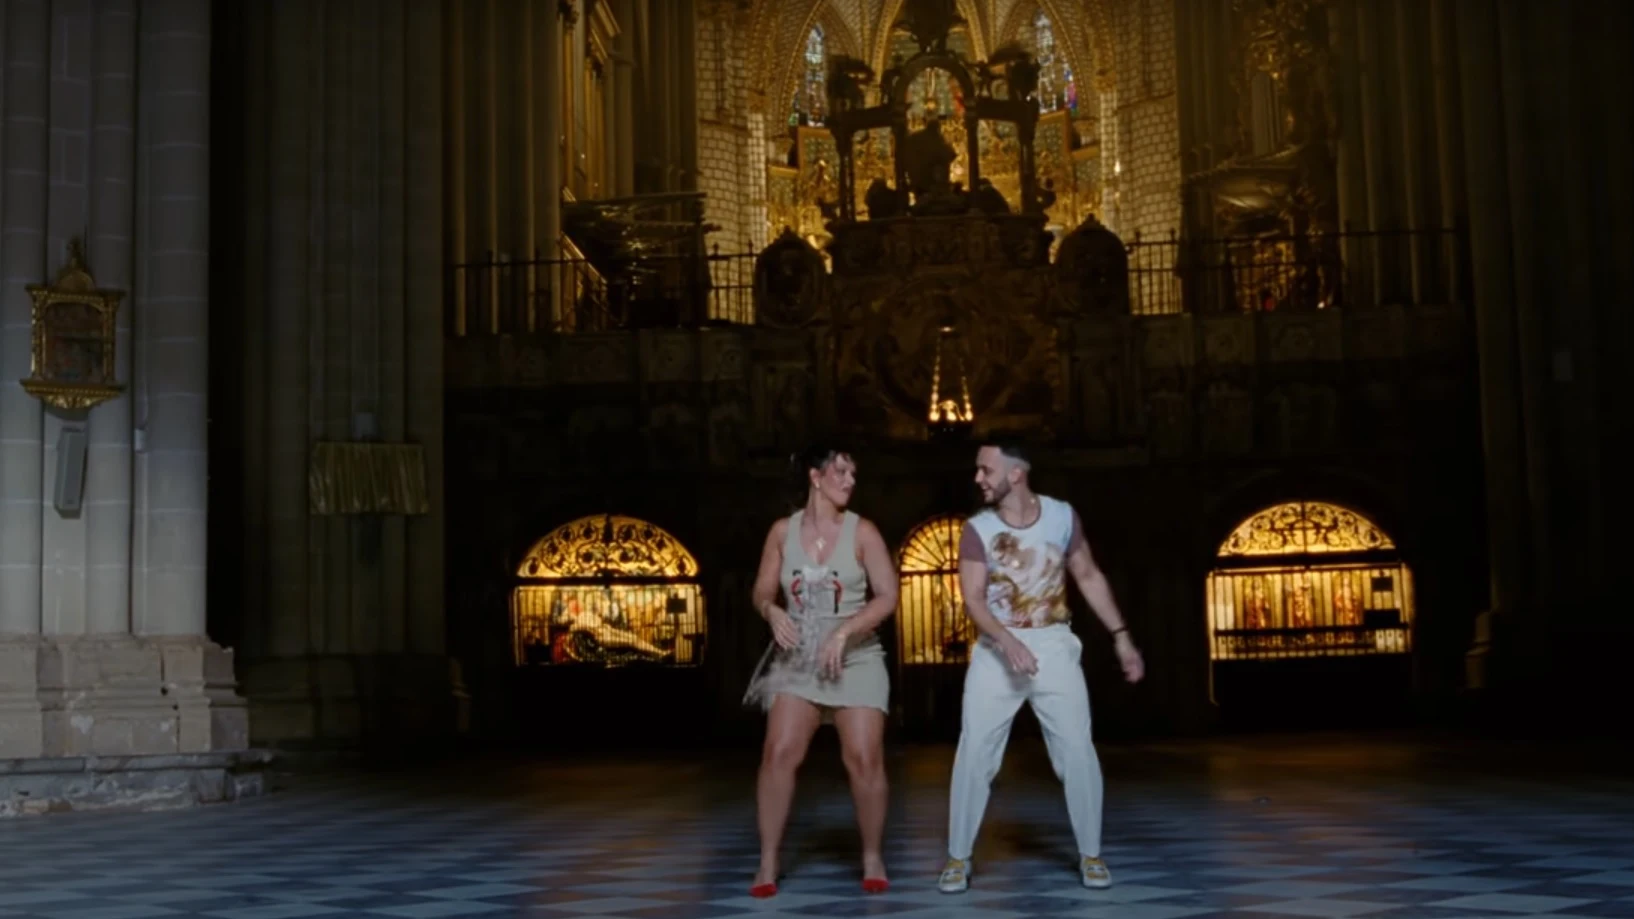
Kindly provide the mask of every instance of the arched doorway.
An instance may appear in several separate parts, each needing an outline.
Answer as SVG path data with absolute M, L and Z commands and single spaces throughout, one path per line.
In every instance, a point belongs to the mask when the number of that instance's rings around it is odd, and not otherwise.
M 563 524 L 535 543 L 520 564 L 511 600 L 513 644 L 516 664 L 521 667 L 614 667 L 634 665 L 693 667 L 702 661 L 708 627 L 696 559 L 676 538 L 658 526 L 638 519 L 614 515 L 595 515 Z
M 976 632 L 965 613 L 959 581 L 959 543 L 965 519 L 957 515 L 943 515 L 922 523 L 909 534 L 899 552 L 900 594 L 896 620 L 898 681 L 903 726 L 914 732 L 943 733 L 950 727 L 956 730 L 965 668 Z
M 1346 718 L 1366 711 L 1383 715 L 1403 701 L 1410 687 L 1414 599 L 1411 573 L 1390 536 L 1363 514 L 1339 505 L 1315 501 L 1279 503 L 1244 519 L 1220 545 L 1206 583 L 1211 701 L 1253 721 L 1323 723 L 1329 716 Z

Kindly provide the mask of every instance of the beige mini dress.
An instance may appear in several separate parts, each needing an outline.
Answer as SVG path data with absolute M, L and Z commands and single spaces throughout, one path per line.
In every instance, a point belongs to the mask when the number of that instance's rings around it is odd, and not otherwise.
M 839 708 L 874 708 L 889 713 L 889 680 L 883 646 L 876 633 L 853 637 L 838 678 L 826 677 L 818 672 L 818 654 L 832 631 L 858 613 L 867 601 L 867 574 L 857 559 L 856 534 L 859 517 L 850 511 L 843 516 L 840 536 L 826 564 L 818 564 L 807 555 L 800 537 L 803 510 L 791 516 L 784 545 L 780 581 L 788 613 L 800 628 L 801 640 L 797 647 L 783 650 L 774 640 L 757 667 L 744 698 L 744 704 L 769 710 L 777 694 L 789 694 L 809 701 L 823 709 L 826 721 Z

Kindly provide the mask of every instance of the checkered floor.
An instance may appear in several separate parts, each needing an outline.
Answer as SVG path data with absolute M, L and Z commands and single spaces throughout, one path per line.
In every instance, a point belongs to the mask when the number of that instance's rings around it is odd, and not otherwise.
M 1106 855 L 1118 884 L 1102 893 L 1080 889 L 1059 789 L 1037 744 L 1018 740 L 1000 778 L 978 851 L 973 889 L 962 897 L 937 894 L 950 751 L 935 746 L 894 751 L 890 857 L 895 886 L 884 896 L 860 895 L 849 803 L 832 748 L 814 750 L 790 834 L 783 893 L 767 902 L 745 896 L 756 858 L 751 796 L 754 754 L 485 764 L 388 777 L 355 775 L 293 778 L 279 794 L 243 804 L 155 814 L 72 814 L 0 822 L 0 916 L 99 919 L 184 916 L 248 919 L 493 916 L 694 918 L 731 916 L 1070 917 L 1125 919 L 1344 917 L 1634 917 L 1634 778 L 1623 772 L 1533 774 L 1505 761 L 1412 742 L 1307 738 L 1140 746 L 1103 750 L 1109 776 Z

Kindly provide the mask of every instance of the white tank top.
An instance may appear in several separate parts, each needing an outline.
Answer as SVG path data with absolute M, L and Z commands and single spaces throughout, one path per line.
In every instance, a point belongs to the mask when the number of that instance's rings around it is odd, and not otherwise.
M 987 602 L 989 610 L 1009 628 L 1035 628 L 1069 623 L 1071 616 L 1066 594 L 1065 563 L 1074 531 L 1074 513 L 1068 503 L 1039 494 L 1040 513 L 1036 521 L 1025 527 L 1013 527 L 1003 521 L 995 509 L 987 508 L 973 516 L 969 521 L 982 543 L 988 568 Z

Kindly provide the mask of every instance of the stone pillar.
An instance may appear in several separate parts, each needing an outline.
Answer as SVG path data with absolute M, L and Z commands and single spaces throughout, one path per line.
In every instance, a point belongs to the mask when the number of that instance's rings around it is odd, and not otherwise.
M 1490 638 L 1493 629 L 1509 626 L 1529 604 L 1527 534 L 1530 530 L 1526 484 L 1525 440 L 1521 424 L 1521 394 L 1514 281 L 1509 269 L 1514 255 L 1506 230 L 1511 221 L 1507 188 L 1509 167 L 1501 107 L 1491 103 L 1494 87 L 1502 85 L 1496 12 L 1490 0 L 1459 0 L 1457 13 L 1463 134 L 1467 150 L 1475 151 L 1465 163 L 1469 190 L 1472 269 L 1478 289 L 1475 318 L 1487 500 L 1488 561 L 1490 573 L 1490 606 L 1477 630 L 1479 638 Z M 1491 679 L 1486 663 L 1487 642 L 1479 642 L 1471 661 L 1470 682 L 1479 689 Z
M 142 240 L 137 251 L 146 276 L 138 295 L 145 309 L 136 315 L 138 359 L 146 369 L 138 397 L 147 446 L 137 459 L 138 502 L 137 539 L 146 564 L 133 626 L 139 635 L 202 636 L 205 631 L 207 536 L 208 247 L 209 243 L 209 97 L 198 88 L 210 85 L 209 0 L 150 0 L 143 5 L 141 21 L 141 111 L 148 125 L 140 153 L 146 178 L 140 196 Z
M 699 186 L 699 126 L 697 36 L 698 20 L 695 0 L 675 0 L 675 9 L 673 25 L 675 70 L 671 76 L 675 87 L 676 117 L 676 157 L 678 188 L 686 190 L 697 190 Z
M 46 0 L 10 2 L 5 7 L 3 104 L 3 192 L 0 196 L 0 388 L 0 634 L 31 636 L 41 632 L 42 493 L 42 406 L 18 384 L 31 373 L 32 301 L 24 286 L 48 280 L 45 223 L 49 182 L 49 78 L 47 69 L 51 44 L 50 19 Z
M 614 113 L 609 125 L 617 142 L 613 144 L 613 195 L 621 197 L 633 195 L 635 191 L 635 150 L 636 142 L 634 117 L 636 45 L 636 14 L 634 0 L 616 0 L 614 10 L 619 29 L 615 42 L 612 94 Z
M 4 143 L 0 252 L 5 278 L 0 303 L 0 647 L 0 757 L 167 755 L 242 750 L 248 737 L 243 704 L 234 692 L 233 656 L 205 636 L 207 340 L 210 8 L 208 0 L 64 0 L 7 4 L 5 12 Z M 128 390 L 85 413 L 46 409 L 16 386 L 29 373 L 30 301 L 24 285 L 51 282 L 75 237 L 84 237 L 89 270 L 101 286 L 126 291 L 118 316 L 116 377 Z M 88 435 L 81 511 L 60 512 L 49 497 L 57 484 L 56 436 L 72 427 Z
M 1428 11 L 1429 22 L 1430 64 L 1434 89 L 1434 135 L 1437 154 L 1438 228 L 1449 232 L 1440 240 L 1438 286 L 1450 303 L 1468 295 L 1462 241 L 1451 232 L 1460 226 L 1463 216 L 1468 213 L 1467 193 L 1463 167 L 1464 148 L 1461 121 L 1456 35 L 1453 0 L 1430 0 Z
M 562 140 L 566 126 L 563 119 L 562 101 L 564 96 L 562 51 L 564 47 L 563 18 L 558 8 L 548 5 L 536 15 L 535 70 L 539 89 L 536 97 L 537 141 L 540 151 L 535 163 L 539 172 L 535 192 L 542 254 L 547 261 L 560 258 L 561 208 L 561 190 L 564 184 L 564 169 L 569 168 L 561 160 Z M 554 319 L 562 315 L 560 272 L 554 272 L 549 284 L 549 316 Z
M 253 637 L 244 670 L 259 741 L 357 743 L 373 737 L 447 733 L 456 726 L 456 681 L 444 652 L 441 367 L 444 297 L 444 154 L 470 137 L 443 133 L 443 8 L 437 4 L 364 3 L 368 9 L 306 0 L 248 6 L 246 65 L 246 149 L 245 392 L 265 402 L 265 411 L 246 412 L 246 634 Z M 319 442 L 360 440 L 418 444 L 424 452 L 431 513 L 407 518 L 316 515 L 308 507 L 307 478 L 312 447 Z
M 678 105 L 674 55 L 676 22 L 675 9 L 669 2 L 658 2 L 651 5 L 653 46 L 649 59 L 653 74 L 653 102 L 656 109 L 648 113 L 654 124 L 653 137 L 654 157 L 658 167 L 656 178 L 659 185 L 654 191 L 667 192 L 678 190 L 677 126 Z
M 40 653 L 41 608 L 43 421 L 42 406 L 18 384 L 30 374 L 32 300 L 24 287 L 47 279 L 45 220 L 50 170 L 48 164 L 50 18 L 45 0 L 6 3 L 4 30 L 0 35 L 4 73 L 0 80 L 0 131 L 0 308 L 0 757 L 32 757 L 44 754 L 41 706 L 37 691 Z
M 92 87 L 95 135 L 91 147 L 92 186 L 87 256 L 100 284 L 111 289 L 131 290 L 134 271 L 135 202 L 130 191 L 136 187 L 137 61 L 137 0 L 116 0 L 100 3 L 94 29 L 95 62 Z M 87 541 L 87 631 L 93 634 L 123 634 L 131 631 L 133 426 L 131 398 L 124 396 L 93 408 L 90 414 L 84 515 Z M 126 303 L 117 316 L 117 379 L 131 379 L 134 310 Z

